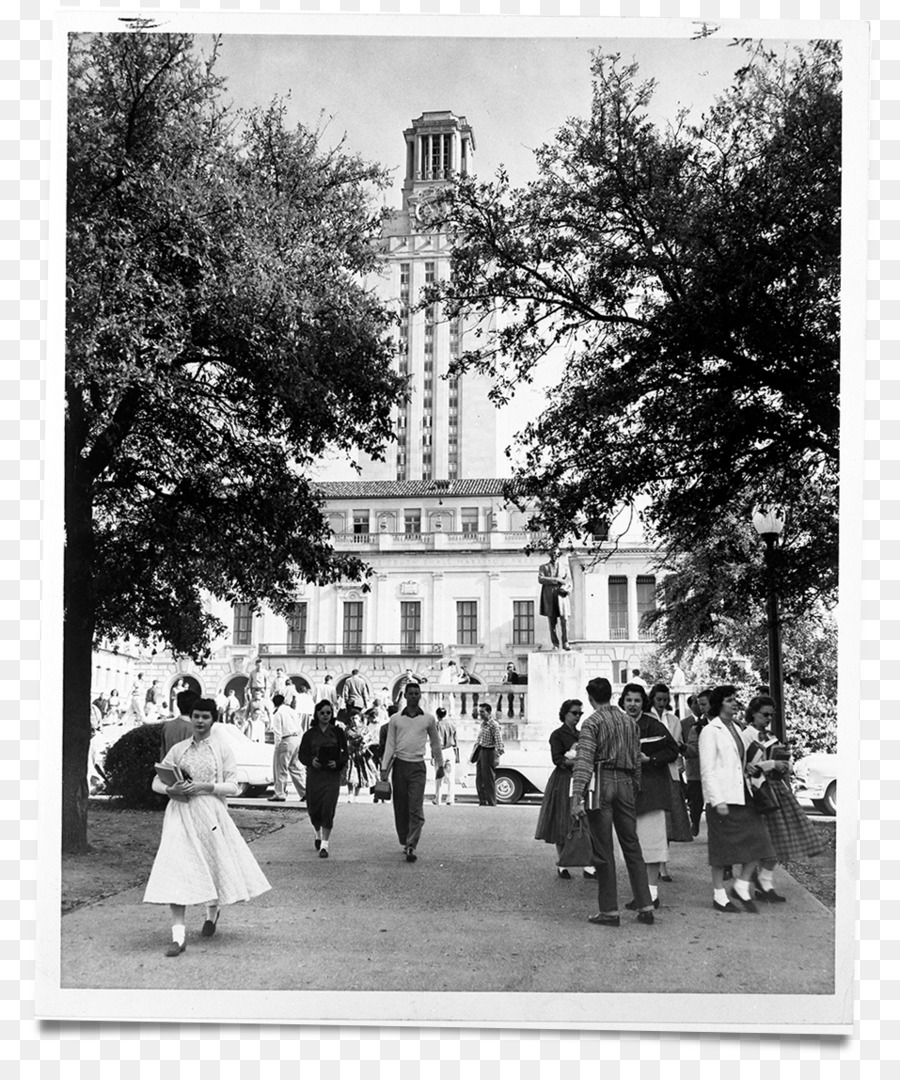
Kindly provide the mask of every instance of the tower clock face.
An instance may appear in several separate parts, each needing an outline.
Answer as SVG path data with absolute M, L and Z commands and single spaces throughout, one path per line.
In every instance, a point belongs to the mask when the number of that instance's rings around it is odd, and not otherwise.
M 440 192 L 438 188 L 424 189 L 416 195 L 413 207 L 413 212 L 416 222 L 420 225 L 428 225 L 434 222 L 437 215 L 437 202 Z

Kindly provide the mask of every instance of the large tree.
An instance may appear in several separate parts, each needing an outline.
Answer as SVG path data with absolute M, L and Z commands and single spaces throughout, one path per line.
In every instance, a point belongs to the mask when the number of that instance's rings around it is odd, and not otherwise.
M 749 526 L 753 507 L 780 505 L 789 515 L 780 557 L 782 596 L 789 614 L 834 599 L 837 579 L 840 191 L 840 55 L 835 42 L 819 41 L 777 52 L 751 42 L 734 42 L 748 53 L 731 86 L 693 123 L 685 112 L 660 126 L 648 118 L 655 85 L 617 55 L 593 54 L 591 115 L 568 120 L 550 143 L 536 151 L 537 179 L 516 191 L 502 169 L 490 183 L 463 177 L 448 196 L 442 215 L 454 242 L 451 280 L 432 292 L 450 311 L 499 315 L 458 364 L 493 376 L 498 402 L 549 358 L 563 359 L 562 372 L 543 413 L 519 435 L 522 464 L 509 490 L 541 502 L 541 524 L 558 540 L 611 526 L 610 539 L 617 537 L 617 521 L 643 494 L 645 531 L 666 552 L 670 599 L 683 603 L 680 641 L 715 638 L 715 614 L 739 618 L 763 596 L 761 547 Z
M 129 637 L 202 660 L 221 627 L 208 612 L 207 596 L 285 610 L 299 581 L 322 582 L 365 577 L 361 561 L 334 552 L 308 466 L 328 449 L 359 447 L 377 456 L 389 435 L 390 406 L 404 390 L 391 366 L 390 317 L 362 283 L 373 267 L 380 220 L 371 197 L 385 182 L 384 172 L 337 147 L 325 147 L 317 131 L 287 128 L 283 103 L 237 115 L 221 105 L 222 80 L 214 73 L 216 46 L 204 56 L 190 36 L 136 33 L 71 38 L 69 71 L 64 626 L 63 847 L 82 851 L 87 843 L 86 788 L 92 648 L 99 640 Z

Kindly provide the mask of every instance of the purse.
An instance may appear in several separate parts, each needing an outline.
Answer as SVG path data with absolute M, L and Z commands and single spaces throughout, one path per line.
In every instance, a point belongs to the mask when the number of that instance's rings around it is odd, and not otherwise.
M 557 867 L 583 867 L 592 865 L 594 858 L 593 845 L 588 824 L 585 817 L 578 817 L 573 823 L 557 862 Z
M 390 801 L 392 797 L 392 789 L 389 781 L 378 779 L 370 789 L 370 793 L 374 796 L 376 801 Z
M 758 785 L 750 785 L 751 795 L 754 807 L 757 813 L 764 815 L 774 813 L 780 809 L 780 805 L 776 795 L 767 780 Z

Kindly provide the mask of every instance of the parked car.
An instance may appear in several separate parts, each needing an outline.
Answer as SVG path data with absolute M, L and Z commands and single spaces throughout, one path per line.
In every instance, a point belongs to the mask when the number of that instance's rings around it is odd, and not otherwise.
M 520 801 L 525 794 L 543 794 L 550 775 L 554 768 L 548 747 L 537 747 L 532 749 L 526 748 L 506 751 L 500 758 L 500 763 L 496 770 L 495 783 L 495 790 L 498 803 L 513 804 Z M 469 766 L 467 787 L 475 789 L 475 766 Z
M 252 741 L 232 724 L 221 723 L 216 725 L 217 730 L 228 739 L 235 757 L 239 797 L 262 797 L 273 782 L 273 747 L 265 743 Z
M 810 799 L 821 812 L 828 815 L 836 815 L 837 767 L 837 755 L 829 753 L 813 753 L 796 762 L 793 769 L 793 789 L 796 796 Z

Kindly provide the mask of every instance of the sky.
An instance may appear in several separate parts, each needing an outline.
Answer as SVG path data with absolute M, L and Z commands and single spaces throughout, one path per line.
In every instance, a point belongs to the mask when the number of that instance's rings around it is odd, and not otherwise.
M 736 69 L 746 61 L 746 51 L 717 36 L 690 40 L 691 24 L 684 24 L 684 38 L 649 38 L 397 36 L 223 35 L 216 71 L 227 79 L 226 98 L 237 107 L 266 106 L 274 97 L 290 95 L 287 121 L 313 128 L 326 121 L 324 144 L 331 147 L 346 135 L 346 149 L 392 170 L 395 185 L 381 196 L 387 207 L 400 208 L 406 153 L 403 132 L 424 111 L 448 110 L 467 119 L 475 134 L 475 151 L 469 171 L 487 180 L 505 165 L 513 185 L 523 185 L 535 176 L 533 150 L 548 142 L 569 117 L 590 114 L 592 51 L 619 52 L 625 62 L 637 61 L 641 78 L 654 78 L 658 86 L 648 113 L 661 126 L 686 106 L 698 117 L 732 81 Z M 532 385 L 523 388 L 497 418 L 501 450 L 527 420 L 535 418 L 546 401 L 546 390 L 557 381 L 560 359 L 545 360 Z M 511 466 L 503 459 L 499 471 L 507 476 Z M 212 39 L 200 37 L 197 43 L 206 50 Z
M 472 171 L 487 179 L 503 163 L 515 184 L 526 182 L 533 174 L 533 150 L 549 140 L 570 115 L 587 115 L 590 107 L 590 53 L 595 49 L 620 52 L 625 60 L 637 59 L 642 74 L 657 80 L 658 89 L 651 115 L 660 122 L 674 116 L 681 104 L 702 111 L 731 80 L 746 54 L 723 39 L 508 38 L 228 35 L 223 37 L 217 71 L 227 79 L 227 97 L 238 107 L 267 104 L 277 95 L 290 95 L 288 119 L 315 128 L 322 114 L 328 121 L 325 143 L 334 144 L 346 133 L 348 149 L 394 170 L 395 189 L 385 196 L 388 206 L 399 205 L 405 158 L 404 130 L 424 111 L 447 110 L 466 117 L 474 131 L 476 147 Z

